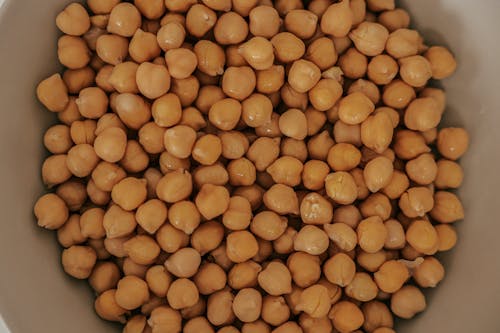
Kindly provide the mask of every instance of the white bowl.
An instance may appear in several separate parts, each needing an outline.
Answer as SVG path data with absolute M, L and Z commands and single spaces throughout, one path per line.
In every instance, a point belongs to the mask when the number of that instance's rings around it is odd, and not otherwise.
M 0 0 L 0 108 L 2 115 L 0 122 L 0 169 L 2 189 L 0 193 L 1 220 L 0 227 L 0 312 L 12 333 L 50 332 L 57 333 L 119 332 L 119 327 L 100 320 L 93 311 L 93 295 L 86 283 L 69 278 L 63 273 L 60 263 L 60 249 L 53 234 L 38 228 L 32 214 L 33 203 L 43 190 L 40 178 L 41 161 L 45 154 L 42 144 L 43 131 L 56 119 L 36 101 L 34 93 L 36 84 L 43 78 L 60 69 L 56 57 L 57 30 L 54 23 L 55 15 L 70 1 L 66 0 Z M 500 223 L 497 219 L 500 206 L 500 128 L 500 92 L 498 86 L 500 78 L 500 20 L 500 0 L 471 1 L 467 0 L 406 0 L 401 3 L 410 10 L 414 24 L 424 35 L 429 43 L 445 44 L 455 52 L 460 66 L 456 75 L 442 83 L 449 95 L 445 124 L 464 126 L 471 132 L 471 149 L 462 162 L 466 172 L 465 184 L 460 192 L 466 211 L 466 219 L 458 224 L 459 244 L 452 252 L 442 256 L 448 275 L 438 288 L 427 293 L 429 305 L 427 311 L 410 321 L 397 323 L 398 332 L 410 333 L 433 332 L 473 333 L 500 333 Z

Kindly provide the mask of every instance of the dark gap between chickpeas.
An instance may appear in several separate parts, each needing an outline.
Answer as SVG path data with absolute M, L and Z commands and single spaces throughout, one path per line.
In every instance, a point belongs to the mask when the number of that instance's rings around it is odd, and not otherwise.
M 60 120 L 44 134 L 43 144 L 51 154 L 42 164 L 42 180 L 49 191 L 38 199 L 33 210 L 39 226 L 57 232 L 64 272 L 77 279 L 87 279 L 96 294 L 94 309 L 102 319 L 123 323 L 123 333 L 205 332 L 232 333 L 313 333 L 346 332 L 395 333 L 394 318 L 410 319 L 427 308 L 424 289 L 436 287 L 445 277 L 445 269 L 435 254 L 453 249 L 458 239 L 455 223 L 465 218 L 462 203 L 453 191 L 461 186 L 465 173 L 458 162 L 468 149 L 468 131 L 458 127 L 439 127 L 447 104 L 444 90 L 428 86 L 430 82 L 451 77 L 458 65 L 448 48 L 427 45 L 420 33 L 410 27 L 410 15 L 391 0 L 292 1 L 240 0 L 87 0 L 85 5 L 72 2 L 57 15 L 55 24 L 63 34 L 57 41 L 57 56 L 65 70 L 41 81 L 35 91 L 40 102 Z

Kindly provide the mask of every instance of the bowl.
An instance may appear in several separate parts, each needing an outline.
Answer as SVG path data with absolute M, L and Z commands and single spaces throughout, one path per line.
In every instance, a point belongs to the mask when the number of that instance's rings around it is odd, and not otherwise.
M 66 0 L 0 0 L 0 108 L 2 116 L 0 123 L 0 170 L 2 189 L 0 196 L 2 219 L 0 223 L 0 315 L 12 333 L 49 332 L 56 333 L 119 332 L 119 327 L 100 320 L 95 314 L 92 306 L 94 295 L 86 283 L 77 281 L 65 275 L 60 264 L 60 248 L 53 233 L 44 231 L 36 226 L 32 208 L 35 201 L 44 191 L 40 177 L 40 167 L 45 154 L 42 143 L 42 134 L 56 118 L 44 110 L 35 97 L 35 85 L 43 78 L 60 69 L 56 56 L 57 30 L 54 23 L 55 16 L 70 1 Z M 427 292 L 428 309 L 412 321 L 397 321 L 397 332 L 413 333 L 426 332 L 448 332 L 461 333 L 472 332 L 495 333 L 500 331 L 500 319 L 497 312 L 500 307 L 500 224 L 496 220 L 500 203 L 498 192 L 500 188 L 500 129 L 500 94 L 496 85 L 500 74 L 500 44 L 498 40 L 500 0 L 471 1 L 463 0 L 406 0 L 399 3 L 411 12 L 413 25 L 422 32 L 429 44 L 443 44 L 451 48 L 460 64 L 456 74 L 442 83 L 448 94 L 448 101 L 444 124 L 466 127 L 472 137 L 469 153 L 461 160 L 466 176 L 463 188 L 459 192 L 466 210 L 466 218 L 458 224 L 459 242 L 456 248 L 442 257 L 447 272 L 445 280 L 435 289 Z

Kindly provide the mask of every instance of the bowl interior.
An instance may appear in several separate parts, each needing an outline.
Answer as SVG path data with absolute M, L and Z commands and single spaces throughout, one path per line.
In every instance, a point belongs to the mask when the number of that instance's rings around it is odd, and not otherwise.
M 41 141 L 43 133 L 56 118 L 43 109 L 34 96 L 35 85 L 43 78 L 59 69 L 56 56 L 56 38 L 58 34 L 54 24 L 55 16 L 69 0 L 47 0 L 42 3 L 34 0 L 0 0 L 0 109 L 3 115 L 0 125 L 0 171 L 3 188 L 0 195 L 3 217 L 0 223 L 0 312 L 12 332 L 118 332 L 117 326 L 103 322 L 95 315 L 92 307 L 93 295 L 86 283 L 77 281 L 66 276 L 60 267 L 60 249 L 53 234 L 37 228 L 32 213 L 33 203 L 43 191 L 40 179 L 40 165 L 45 154 Z M 498 40 L 500 0 L 484 0 L 480 3 L 466 0 L 408 0 L 400 2 L 411 12 L 413 25 L 421 31 L 429 44 L 445 44 L 456 54 L 460 66 L 455 76 L 442 83 L 448 95 L 445 125 L 465 126 L 471 133 L 470 151 L 462 162 L 467 176 L 460 194 L 466 209 L 466 219 L 458 223 L 459 243 L 453 251 L 442 256 L 447 272 L 445 280 L 434 290 L 428 292 L 428 310 L 411 321 L 398 323 L 398 331 L 408 333 L 443 331 L 461 333 L 478 331 L 486 333 L 500 332 L 500 321 L 497 313 L 500 306 L 500 267 L 498 237 L 500 225 L 495 219 L 500 201 L 496 193 L 500 187 L 500 155 L 497 146 L 500 142 L 500 131 L 496 128 L 500 121 L 500 100 L 496 85 L 500 71 L 500 44 Z

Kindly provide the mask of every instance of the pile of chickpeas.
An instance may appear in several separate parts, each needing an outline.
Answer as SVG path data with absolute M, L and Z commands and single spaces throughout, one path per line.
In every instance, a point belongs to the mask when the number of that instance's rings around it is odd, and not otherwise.
M 418 31 L 409 28 L 410 20 L 407 11 L 395 7 L 394 0 L 134 0 L 87 0 L 86 6 L 73 2 L 57 15 L 56 24 L 62 33 L 56 49 L 65 72 L 45 78 L 36 89 L 39 101 L 61 121 L 47 130 L 42 141 L 51 154 L 42 164 L 42 180 L 50 191 L 36 201 L 34 212 L 40 227 L 57 231 L 64 271 L 76 279 L 87 279 L 96 293 L 95 310 L 102 319 L 124 323 L 124 333 L 263 333 L 395 332 L 393 316 L 410 319 L 427 307 L 422 289 L 436 287 L 446 273 L 436 254 L 454 248 L 458 236 L 453 223 L 464 218 L 464 209 L 454 190 L 462 184 L 463 171 L 458 161 L 468 148 L 468 134 L 463 128 L 438 128 L 447 103 L 444 91 L 427 84 L 451 76 L 457 65 L 453 55 L 444 47 L 426 45 Z

